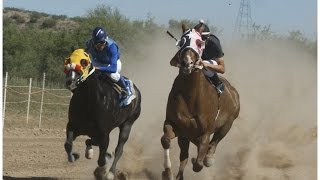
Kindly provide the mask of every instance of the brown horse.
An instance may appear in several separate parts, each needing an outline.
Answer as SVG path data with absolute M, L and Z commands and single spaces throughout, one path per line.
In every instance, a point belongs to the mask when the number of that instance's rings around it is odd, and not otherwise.
M 193 30 L 188 30 L 183 26 L 183 32 L 181 47 L 175 56 L 171 60 L 170 64 L 179 67 L 179 73 L 175 80 L 168 98 L 166 113 L 166 117 L 163 128 L 164 134 L 160 140 L 164 149 L 164 166 L 165 170 L 162 174 L 163 179 L 173 179 L 173 175 L 171 169 L 171 165 L 169 153 L 170 143 L 171 139 L 178 137 L 178 144 L 180 148 L 180 166 L 176 179 L 183 179 L 183 172 L 188 160 L 189 143 L 191 142 L 197 146 L 198 153 L 197 158 L 192 158 L 193 170 L 198 173 L 203 168 L 203 164 L 208 167 L 213 164 L 213 156 L 216 150 L 217 144 L 223 139 L 230 129 L 234 120 L 238 117 L 240 110 L 239 94 L 233 86 L 224 78 L 220 77 L 225 86 L 224 92 L 219 96 L 214 87 L 205 76 L 199 63 L 201 55 L 201 47 L 195 48 L 189 45 L 202 39 L 199 33 Z M 211 140 L 209 136 L 214 134 Z

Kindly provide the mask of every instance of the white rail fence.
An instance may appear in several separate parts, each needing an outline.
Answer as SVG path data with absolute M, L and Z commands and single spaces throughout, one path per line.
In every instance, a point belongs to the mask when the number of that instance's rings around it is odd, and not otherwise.
M 32 78 L 29 79 L 29 85 L 23 86 L 19 86 L 11 85 L 8 81 L 8 72 L 6 72 L 4 83 L 3 92 L 3 123 L 5 126 L 5 123 L 9 125 L 13 124 L 12 121 L 19 121 L 18 124 L 24 126 L 29 124 L 31 119 L 33 120 L 33 125 L 37 124 L 38 128 L 41 128 L 43 123 L 43 119 L 47 119 L 49 121 L 53 124 L 57 123 L 59 119 L 67 119 L 67 112 L 70 99 L 72 94 L 69 90 L 65 89 L 50 89 L 46 88 L 46 73 L 43 74 L 42 87 L 32 87 Z M 25 124 L 21 123 L 21 118 L 25 118 Z

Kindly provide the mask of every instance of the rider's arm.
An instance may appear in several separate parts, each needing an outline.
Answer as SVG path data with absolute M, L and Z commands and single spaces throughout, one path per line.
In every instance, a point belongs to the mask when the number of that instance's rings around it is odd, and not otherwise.
M 224 74 L 225 73 L 225 69 L 224 58 L 222 57 L 218 58 L 215 59 L 215 60 L 217 63 L 217 65 L 212 64 L 203 62 L 202 63 L 204 67 L 210 69 L 208 70 L 212 70 L 218 73 Z
M 110 73 L 115 73 L 117 70 L 117 61 L 119 56 L 118 55 L 118 49 L 116 45 L 114 44 L 113 44 L 109 47 L 110 53 L 111 51 L 110 64 L 106 67 L 101 67 L 99 68 L 102 72 L 103 71 Z
M 217 65 L 208 63 L 201 63 L 205 66 L 204 67 L 214 71 L 218 73 L 224 74 L 225 72 L 225 65 L 223 55 L 224 57 L 224 53 L 221 46 L 220 41 L 216 36 L 213 35 L 212 34 L 208 40 L 208 43 L 210 48 L 207 50 L 213 51 L 211 52 L 214 58 L 213 58 L 217 63 Z

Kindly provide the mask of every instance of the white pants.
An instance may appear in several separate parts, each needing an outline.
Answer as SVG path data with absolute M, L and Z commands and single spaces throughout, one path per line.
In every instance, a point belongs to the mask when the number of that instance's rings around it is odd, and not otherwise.
M 115 73 L 106 73 L 108 77 L 109 76 L 114 82 L 118 82 L 121 76 L 120 74 L 122 66 L 121 60 L 119 58 L 117 61 L 117 69 Z M 101 66 L 105 66 L 107 65 L 96 62 L 93 62 L 94 67 L 95 66 L 99 66 L 97 67 Z
M 121 76 L 120 74 L 122 66 L 121 60 L 119 58 L 117 61 L 117 69 L 115 73 L 106 74 L 115 82 L 118 82 Z
M 203 68 L 204 69 L 202 69 L 204 74 L 206 75 L 204 76 L 210 77 L 214 76 L 214 75 L 216 72 L 212 70 L 207 70 Z M 208 63 L 215 65 L 219 65 L 218 64 L 215 60 L 203 60 L 203 62 Z

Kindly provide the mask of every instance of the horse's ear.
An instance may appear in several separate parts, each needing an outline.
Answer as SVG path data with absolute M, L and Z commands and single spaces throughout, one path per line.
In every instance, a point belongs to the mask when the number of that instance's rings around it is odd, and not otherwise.
M 65 58 L 64 63 L 64 65 L 69 64 L 70 64 L 71 58 L 69 57 L 67 58 Z
M 186 32 L 187 29 L 185 24 L 183 23 L 181 27 L 182 27 L 182 33 Z
M 174 57 L 170 60 L 170 65 L 172 66 L 179 67 L 179 60 L 178 53 L 180 52 L 177 52 Z

